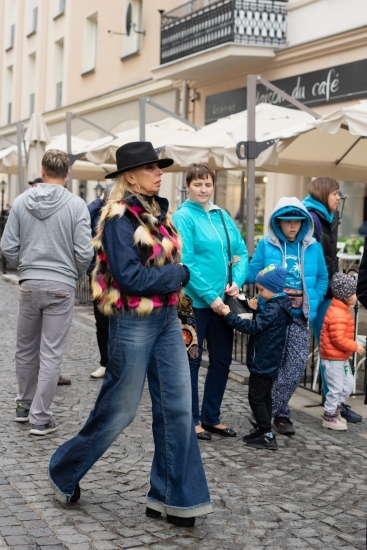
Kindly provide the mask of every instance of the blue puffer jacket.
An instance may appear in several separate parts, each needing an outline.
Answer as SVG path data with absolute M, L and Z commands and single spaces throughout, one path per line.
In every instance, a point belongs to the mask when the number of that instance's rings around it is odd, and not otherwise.
M 224 298 L 224 291 L 228 281 L 228 262 L 227 241 L 224 228 L 219 213 L 219 207 L 210 203 L 208 212 L 199 204 L 186 200 L 173 215 L 173 221 L 179 232 L 183 242 L 183 262 L 188 268 L 190 272 L 190 280 L 184 291 L 193 301 L 193 306 L 197 308 L 209 308 L 211 303 L 218 297 Z M 240 288 L 243 284 L 247 274 L 248 264 L 248 254 L 246 246 L 236 226 L 227 213 L 222 209 L 223 215 L 229 236 L 231 248 L 231 256 L 238 255 L 240 259 L 233 268 L 233 280 Z
M 302 224 L 296 239 L 300 244 L 301 266 L 301 278 L 304 292 L 302 310 L 305 317 L 308 321 L 312 321 L 316 316 L 318 306 L 322 301 L 326 292 L 328 283 L 328 273 L 321 245 L 312 237 L 314 231 L 313 220 L 301 201 L 294 197 L 284 197 L 278 201 L 269 220 L 268 227 L 268 235 L 259 242 L 249 267 L 249 271 L 246 283 L 253 283 L 259 271 L 271 264 L 280 265 L 287 269 L 284 251 L 287 241 L 275 221 L 277 217 L 291 210 L 299 210 L 306 218 Z
M 255 313 L 255 317 L 253 321 L 241 318 L 232 312 L 225 316 L 225 320 L 230 326 L 239 331 L 250 335 L 248 347 L 246 364 L 250 372 L 262 376 L 276 378 L 281 363 L 282 355 L 286 339 L 286 326 L 292 323 L 293 318 L 290 312 L 291 302 L 287 295 L 281 294 L 270 299 L 259 313 Z

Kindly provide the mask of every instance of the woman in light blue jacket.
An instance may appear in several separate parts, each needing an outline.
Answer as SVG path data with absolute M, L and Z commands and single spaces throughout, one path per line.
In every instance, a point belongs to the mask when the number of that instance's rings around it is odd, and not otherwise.
M 225 230 L 221 219 L 219 207 L 210 202 L 214 189 L 215 173 L 205 164 L 192 164 L 186 175 L 186 186 L 188 198 L 173 216 L 174 222 L 180 233 L 183 243 L 183 261 L 190 271 L 190 281 L 185 290 L 186 294 L 192 299 L 198 337 L 199 353 L 197 358 L 190 361 L 193 415 L 198 439 L 211 440 L 210 432 L 219 434 L 226 437 L 235 437 L 236 433 L 220 421 L 220 408 L 226 385 L 232 357 L 233 331 L 223 319 L 220 313 L 226 295 L 236 297 L 247 275 L 248 263 L 248 253 L 244 242 L 236 226 L 227 213 L 221 210 L 229 236 L 232 260 L 236 261 L 233 270 L 233 285 L 228 285 L 228 248 Z M 198 374 L 200 366 L 204 339 L 208 342 L 209 364 L 205 383 L 203 400 L 200 414 L 198 391 Z

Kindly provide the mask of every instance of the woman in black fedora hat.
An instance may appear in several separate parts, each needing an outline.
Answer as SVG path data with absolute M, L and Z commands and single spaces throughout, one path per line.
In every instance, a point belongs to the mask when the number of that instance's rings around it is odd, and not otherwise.
M 195 517 L 213 511 L 191 415 L 191 391 L 189 366 L 177 312 L 181 289 L 189 280 L 189 270 L 181 264 L 181 246 L 180 239 L 168 213 L 168 201 L 158 196 L 163 169 L 174 162 L 170 159 L 159 160 L 150 142 L 136 142 L 123 145 L 116 152 L 117 170 L 105 178 L 117 178 L 108 203 L 102 212 L 94 242 L 97 252 L 96 266 L 93 272 L 93 298 L 98 299 L 101 312 L 110 317 L 109 358 L 101 391 L 86 423 L 79 434 L 59 447 L 50 458 L 49 475 L 56 496 L 62 503 L 75 502 L 80 498 L 79 481 L 134 418 L 140 401 L 146 376 L 152 401 L 154 452 L 147 502 L 146 515 L 156 519 L 164 512 L 169 522 L 179 526 L 189 527 L 194 525 Z

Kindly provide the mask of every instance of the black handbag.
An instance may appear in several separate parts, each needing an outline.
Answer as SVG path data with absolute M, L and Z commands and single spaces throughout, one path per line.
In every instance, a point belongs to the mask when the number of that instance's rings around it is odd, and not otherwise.
M 253 311 L 248 304 L 246 295 L 241 289 L 237 298 L 226 296 L 224 303 L 229 307 L 231 311 L 242 317 L 246 317 L 249 318 L 250 313 L 252 316 Z M 232 260 L 230 241 L 228 232 L 221 209 L 219 209 L 219 214 L 224 228 L 227 241 L 228 257 L 228 282 L 231 287 L 233 280 L 233 273 L 232 269 L 234 264 Z

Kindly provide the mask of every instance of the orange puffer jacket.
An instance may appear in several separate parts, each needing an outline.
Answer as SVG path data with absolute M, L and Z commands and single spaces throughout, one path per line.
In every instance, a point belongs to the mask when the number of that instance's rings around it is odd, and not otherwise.
M 321 332 L 320 343 L 320 354 L 322 359 L 335 360 L 347 360 L 352 353 L 357 351 L 358 345 L 354 338 L 354 320 L 347 305 L 337 299 L 333 298 L 325 316 Z

